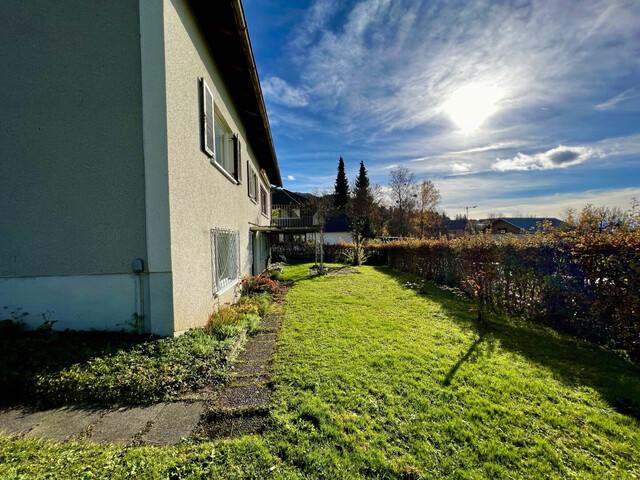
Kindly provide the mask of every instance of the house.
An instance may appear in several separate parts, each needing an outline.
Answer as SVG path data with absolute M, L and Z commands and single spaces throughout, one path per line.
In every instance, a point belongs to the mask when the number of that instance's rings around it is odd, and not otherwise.
M 351 232 L 351 227 L 349 219 L 346 214 L 337 214 L 326 219 L 324 230 L 324 242 L 330 244 L 335 244 L 340 242 L 351 243 L 354 241 Z
M 463 237 L 468 230 L 467 225 L 471 222 L 466 219 L 456 219 L 452 220 L 449 220 L 446 225 L 446 230 L 449 237 L 454 238 L 458 238 Z
M 488 224 L 484 227 L 483 231 L 493 234 L 508 234 L 506 233 L 517 234 L 534 233 L 539 231 L 544 222 L 550 222 L 550 226 L 553 228 L 557 228 L 562 224 L 561 220 L 554 218 L 539 217 L 525 218 L 517 218 L 498 218 L 488 220 Z
M 0 86 L 0 157 L 2 186 L 0 198 L 0 319 L 19 316 L 32 327 L 42 322 L 42 315 L 57 321 L 56 328 L 115 330 L 131 325 L 140 331 L 172 336 L 205 323 L 211 311 L 236 298 L 240 277 L 265 269 L 270 243 L 264 227 L 270 225 L 270 188 L 282 182 L 241 1 L 205 2 L 194 0 L 111 0 L 102 2 L 31 0 L 4 1 L 0 24 Z

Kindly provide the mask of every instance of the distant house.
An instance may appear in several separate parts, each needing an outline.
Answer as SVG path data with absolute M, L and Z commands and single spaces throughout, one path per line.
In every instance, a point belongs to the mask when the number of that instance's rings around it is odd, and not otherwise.
M 335 244 L 340 242 L 353 243 L 353 238 L 351 232 L 351 227 L 348 216 L 345 214 L 340 214 L 328 218 L 325 224 L 324 233 L 324 243 Z
M 269 254 L 270 188 L 282 182 L 241 1 L 207 2 L 192 0 L 116 0 L 89 2 L 74 0 L 4 1 L 0 17 L 2 72 L 0 110 L 5 121 L 0 136 L 0 313 L 20 310 L 28 314 L 21 319 L 33 326 L 42 322 L 41 314 L 48 312 L 58 328 L 113 330 L 134 324 L 138 330 L 169 336 L 203 325 L 214 309 L 235 299 L 241 276 L 265 269 Z
M 483 231 L 493 234 L 514 234 L 518 235 L 523 234 L 530 234 L 539 231 L 545 221 L 550 222 L 552 228 L 557 228 L 563 223 L 560 219 L 540 217 L 526 218 L 502 217 L 488 220 L 489 223 L 484 227 Z
M 454 220 L 450 220 L 446 225 L 447 233 L 449 237 L 454 238 L 459 238 L 464 236 L 467 230 L 467 226 L 469 222 L 467 219 L 458 219 Z

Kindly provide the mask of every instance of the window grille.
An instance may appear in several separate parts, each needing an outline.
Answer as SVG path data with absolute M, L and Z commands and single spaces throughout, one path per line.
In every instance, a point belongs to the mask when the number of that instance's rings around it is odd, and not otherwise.
M 210 231 L 212 267 L 212 290 L 214 295 L 238 279 L 240 274 L 239 235 L 240 231 L 216 228 Z

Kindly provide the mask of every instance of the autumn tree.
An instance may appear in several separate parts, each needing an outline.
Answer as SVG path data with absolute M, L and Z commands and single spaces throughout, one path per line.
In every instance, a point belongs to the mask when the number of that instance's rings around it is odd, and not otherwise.
M 340 157 L 339 162 L 337 175 L 335 183 L 333 202 L 333 205 L 336 210 L 340 212 L 344 212 L 349 200 L 349 186 L 345 171 L 344 161 L 342 157 Z
M 389 221 L 389 229 L 391 234 L 395 236 L 408 236 L 411 230 L 411 218 L 416 206 L 416 200 L 418 196 L 418 190 L 416 182 L 415 175 L 405 167 L 400 166 L 390 171 L 389 191 L 392 203 L 392 215 Z
M 417 201 L 416 215 L 414 221 L 420 238 L 424 238 L 428 233 L 434 235 L 441 223 L 441 218 L 436 210 L 441 198 L 439 190 L 435 186 L 431 180 L 423 180 L 419 186 L 419 191 Z

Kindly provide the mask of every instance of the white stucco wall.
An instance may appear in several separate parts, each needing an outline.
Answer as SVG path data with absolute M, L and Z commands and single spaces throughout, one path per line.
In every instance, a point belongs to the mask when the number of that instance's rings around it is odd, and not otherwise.
M 251 273 L 252 255 L 250 226 L 255 225 L 269 225 L 269 219 L 261 214 L 260 207 L 248 197 L 246 161 L 250 160 L 259 173 L 259 161 L 254 154 L 237 111 L 208 48 L 185 0 L 164 0 L 165 47 L 166 61 L 166 91 L 169 198 L 174 328 L 178 332 L 193 327 L 202 326 L 216 307 L 234 300 L 236 288 L 229 288 L 216 298 L 212 293 L 212 260 L 210 238 L 210 229 L 221 228 L 240 231 L 240 266 L 242 274 Z M 210 158 L 203 152 L 200 125 L 199 78 L 205 79 L 213 94 L 217 108 L 233 132 L 239 133 L 242 146 L 242 164 L 243 182 L 238 186 L 211 163 Z M 268 193 L 270 187 L 264 182 L 263 186 Z
M 353 239 L 350 232 L 324 232 L 324 242 L 330 244 L 336 244 L 340 241 L 346 243 L 352 243 Z

